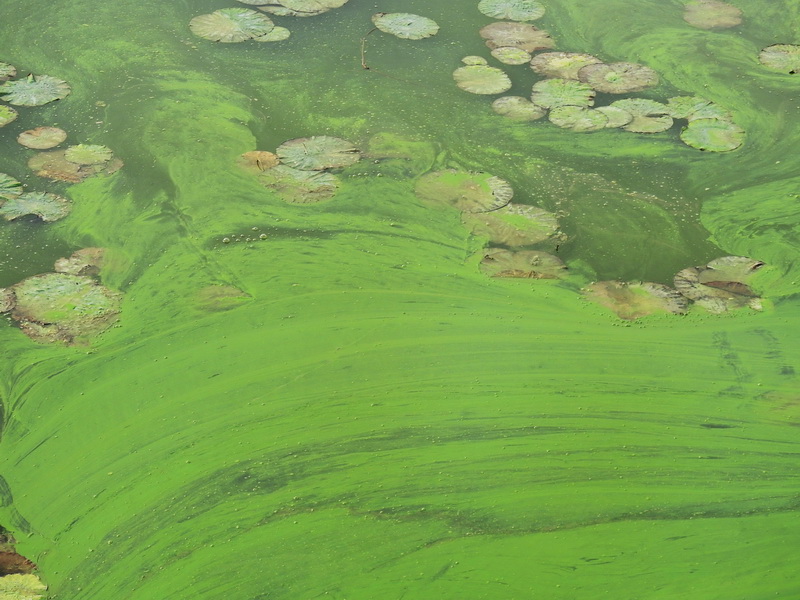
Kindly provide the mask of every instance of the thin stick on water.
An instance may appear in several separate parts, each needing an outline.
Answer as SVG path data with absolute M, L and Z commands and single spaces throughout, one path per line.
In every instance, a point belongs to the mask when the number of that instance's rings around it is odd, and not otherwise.
M 366 37 L 378 28 L 373 28 L 362 37 L 361 40 L 360 50 L 361 54 L 361 64 L 362 68 L 366 70 L 370 70 L 370 68 L 366 62 Z

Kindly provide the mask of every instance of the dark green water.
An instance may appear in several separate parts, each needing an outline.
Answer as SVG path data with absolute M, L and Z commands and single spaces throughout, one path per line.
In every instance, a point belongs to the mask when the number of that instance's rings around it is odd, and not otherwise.
M 68 80 L 74 92 L 61 102 L 30 110 L 0 131 L 0 169 L 38 190 L 66 193 L 74 203 L 72 215 L 57 223 L 0 224 L 0 287 L 51 269 L 54 260 L 84 246 L 106 246 L 112 258 L 103 283 L 125 293 L 121 321 L 91 347 L 66 348 L 33 343 L 11 324 L 0 326 L 3 421 L 0 468 L 4 481 L 0 518 L 58 599 L 509 599 L 744 600 L 800 598 L 800 488 L 797 481 L 800 413 L 797 281 L 800 204 L 800 79 L 768 71 L 757 62 L 758 50 L 773 43 L 800 43 L 800 1 L 735 0 L 746 21 L 730 31 L 702 31 L 682 21 L 683 3 L 648 0 L 550 0 L 541 23 L 557 40 L 557 49 L 646 64 L 660 72 L 662 83 L 643 97 L 701 94 L 730 110 L 748 135 L 743 148 L 725 154 L 701 153 L 680 143 L 677 128 L 651 137 L 612 130 L 580 135 L 540 123 L 513 123 L 491 113 L 490 100 L 457 90 L 450 75 L 466 54 L 489 55 L 476 31 L 488 22 L 471 1 L 354 1 L 319 18 L 275 20 L 293 30 L 291 39 L 277 44 L 215 44 L 193 37 L 186 26 L 192 17 L 234 4 L 218 0 L 160 2 L 7 0 L 0 5 L 0 61 Z M 566 213 L 561 222 L 570 239 L 558 252 L 573 273 L 563 282 L 486 279 L 476 268 L 480 241 L 468 237 L 457 212 L 423 204 L 414 196 L 414 178 L 435 165 L 489 171 L 512 182 L 518 200 Z M 599 278 L 670 282 L 675 271 L 728 254 L 751 256 L 768 263 L 762 283 L 765 311 L 652 317 L 630 324 L 580 297 L 579 286 Z M 310 134 L 340 136 L 361 145 L 381 131 L 419 141 L 412 166 L 362 163 L 345 171 L 341 191 L 331 203 L 288 205 L 234 165 L 239 154 Z M 60 125 L 75 143 L 106 144 L 126 162 L 120 173 L 70 186 L 33 177 L 15 135 L 36 125 Z M 376 10 L 420 13 L 440 22 L 440 35 L 415 43 L 373 33 L 368 39 L 369 72 L 360 67 L 360 42 Z M 208 285 L 235 286 L 248 297 L 219 307 L 200 296 Z M 508 67 L 522 96 L 536 79 L 526 67 Z M 253 231 L 267 232 L 267 241 L 222 244 L 222 238 Z

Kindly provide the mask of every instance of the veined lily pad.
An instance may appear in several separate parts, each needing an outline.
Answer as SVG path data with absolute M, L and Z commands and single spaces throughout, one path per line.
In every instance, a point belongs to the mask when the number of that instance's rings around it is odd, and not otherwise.
M 484 65 L 471 65 L 458 68 L 454 71 L 453 76 L 457 86 L 461 89 L 474 94 L 489 95 L 503 93 L 512 87 L 512 83 L 509 77 L 500 69 Z
M 462 63 L 469 66 L 487 65 L 488 61 L 484 58 L 479 56 L 471 56 L 473 55 L 462 58 Z
M 43 594 L 47 588 L 36 575 L 27 573 L 25 574 L 12 574 L 0 577 L 0 597 L 3 600 L 37 600 L 45 597 Z
M 438 32 L 439 28 L 438 24 L 434 21 L 426 17 L 408 13 L 378 13 L 372 16 L 373 24 L 380 30 L 386 33 L 389 33 L 403 39 L 418 40 L 433 36 Z
M 10 106 L 0 105 L 0 128 L 10 123 L 15 120 L 18 116 L 18 112 Z
M 510 203 L 500 209 L 489 212 L 479 213 L 462 213 L 462 221 L 474 235 L 488 238 L 490 242 L 511 247 L 529 246 L 544 241 L 558 232 L 558 222 L 555 215 L 538 207 Z
M 274 27 L 273 22 L 262 13 L 248 9 L 240 8 L 224 8 L 211 13 L 194 17 L 189 24 L 192 33 L 205 39 L 226 43 L 234 43 L 243 41 L 268 34 Z
M 94 145 L 81 144 L 68 147 L 65 150 L 65 160 L 81 165 L 94 165 L 107 162 L 112 158 L 113 154 L 111 150 L 107 147 L 102 145 Z
M 117 318 L 122 295 L 100 285 L 92 278 L 62 273 L 49 273 L 31 277 L 11 287 L 17 300 L 10 316 L 19 322 L 23 331 L 37 341 L 63 341 L 69 343 L 76 343 L 105 331 Z
M 590 108 L 578 106 L 557 106 L 550 111 L 549 118 L 551 122 L 559 127 L 578 132 L 588 132 L 595 131 L 606 128 L 608 123 L 608 117 L 603 113 Z
M 297 169 L 284 165 L 278 165 L 260 173 L 259 180 L 264 186 L 275 191 L 284 201 L 297 204 L 310 204 L 327 200 L 333 197 L 339 185 L 339 179 L 334 175 L 327 172 L 303 170 Z
M 522 49 L 513 47 L 499 47 L 501 48 L 496 48 L 491 51 L 492 56 L 502 63 L 512 65 L 519 65 L 529 63 L 531 59 L 531 54 Z
M 584 67 L 593 64 L 601 63 L 601 60 L 589 54 L 582 53 L 560 52 L 548 52 L 537 54 L 531 61 L 531 68 L 537 73 L 549 78 L 572 79 L 578 79 L 578 72 Z
M 65 198 L 52 193 L 34 192 L 28 192 L 7 200 L 0 206 L 0 213 L 6 221 L 10 221 L 25 215 L 36 215 L 46 222 L 56 221 L 68 215 L 71 209 L 71 202 Z
M 305 170 L 322 170 L 332 168 L 345 167 L 354 164 L 360 160 L 360 152 L 348 141 L 340 138 L 327 136 L 313 136 L 308 138 L 297 138 L 283 143 L 276 150 L 277 155 L 283 163 L 296 169 Z
M 676 275 L 674 281 L 675 287 L 680 293 L 713 313 L 720 313 L 737 308 L 748 306 L 758 311 L 761 307 L 760 298 L 747 284 L 750 277 L 765 264 L 747 257 L 731 256 L 714 260 L 703 266 L 684 269 Z
M 270 32 L 264 35 L 251 38 L 257 42 L 272 42 L 283 41 L 287 39 L 291 36 L 291 31 L 285 27 L 275 26 Z
M 54 150 L 47 152 L 40 152 L 29 159 L 28 166 L 39 176 L 54 180 L 75 183 L 82 181 L 94 175 L 114 173 L 122 167 L 122 161 L 114 157 L 108 162 L 90 165 L 81 165 L 65 159 L 66 150 Z
M 584 292 L 589 299 L 610 309 L 622 319 L 631 320 L 659 312 L 678 314 L 684 314 L 688 307 L 688 300 L 677 291 L 662 284 L 647 282 L 636 282 L 602 281 L 590 285 Z
M 670 128 L 673 123 L 672 117 L 668 116 L 668 108 L 663 104 L 652 100 L 636 98 L 638 99 L 624 99 L 613 102 L 610 106 L 624 110 L 631 114 L 633 117 L 629 123 L 623 127 L 625 130 L 638 133 L 656 133 L 664 131 Z
M 630 123 L 633 117 L 629 112 L 620 108 L 612 106 L 604 106 L 594 109 L 598 112 L 602 113 L 607 117 L 608 121 L 605 126 L 607 128 L 618 128 L 623 127 L 629 123 Z
M 800 45 L 782 44 L 777 44 L 766 47 L 759 53 L 759 59 L 762 64 L 771 69 L 782 73 L 791 74 L 796 74 L 800 73 Z
M 64 130 L 54 127 L 44 126 L 22 132 L 17 138 L 18 143 L 28 148 L 41 150 L 53 148 L 66 140 L 67 134 Z
M 639 91 L 655 86 L 659 80 L 658 74 L 648 67 L 636 63 L 618 62 L 609 64 L 601 63 L 588 65 L 579 70 L 578 76 L 580 80 L 590 85 L 599 92 L 617 94 Z
M 540 50 L 553 48 L 555 43 L 547 31 L 537 29 L 533 25 L 522 23 L 500 21 L 488 25 L 482 28 L 479 33 L 486 41 L 486 45 L 491 49 L 502 47 L 514 47 L 522 49 L 530 53 Z
M 418 180 L 415 191 L 418 197 L 429 202 L 454 206 L 462 211 L 472 213 L 488 212 L 501 208 L 509 203 L 513 195 L 513 189 L 505 180 L 487 173 L 470 173 L 451 169 L 426 174 Z
M 53 267 L 56 272 L 85 276 L 97 276 L 103 263 L 105 252 L 105 248 L 93 247 L 77 250 L 68 257 L 57 259 Z
M 691 121 L 682 131 L 680 135 L 681 139 L 685 144 L 703 151 L 720 152 L 727 152 L 739 148 L 743 143 L 745 134 L 744 130 L 734 123 L 727 121 L 715 119 L 699 119 Z
M 276 154 L 266 151 L 252 151 L 244 153 L 237 158 L 237 165 L 251 173 L 257 174 L 275 166 L 280 162 Z
M 317 16 L 331 10 L 330 8 L 322 8 L 315 10 L 304 10 L 300 11 L 288 8 L 282 4 L 278 3 L 278 0 L 274 0 L 266 5 L 260 5 L 256 7 L 259 10 L 276 16 L 305 17 Z
M 491 277 L 544 279 L 556 279 L 565 275 L 566 267 L 562 261 L 556 257 L 547 253 L 533 250 L 513 251 L 502 249 L 494 249 L 487 251 L 480 263 L 480 270 L 485 274 Z
M 546 114 L 546 109 L 535 104 L 526 98 L 517 96 L 505 96 L 496 99 L 492 104 L 492 108 L 496 113 L 518 121 L 529 121 L 536 120 L 542 117 Z
M 486 16 L 497 19 L 507 19 L 513 21 L 531 21 L 542 17 L 545 12 L 544 6 L 536 0 L 481 0 L 478 5 L 478 9 Z
M 6 200 L 14 198 L 20 195 L 23 191 L 21 183 L 12 177 L 4 173 L 0 173 L 0 200 Z
M 742 23 L 741 10 L 736 7 L 719 0 L 690 0 L 686 6 L 683 19 L 692 26 L 703 29 L 721 29 L 733 27 Z
M 729 121 L 733 118 L 730 112 L 709 100 L 695 96 L 679 96 L 668 99 L 667 109 L 670 116 L 674 118 L 691 120 L 704 119 L 710 118 Z
M 535 104 L 550 109 L 560 106 L 591 106 L 594 102 L 595 91 L 589 85 L 577 81 L 557 78 L 539 81 L 533 85 L 531 101 Z
M 15 67 L 7 63 L 0 62 L 0 83 L 12 78 L 16 75 L 17 71 Z
M 45 75 L 35 76 L 30 74 L 27 78 L 13 81 L 7 81 L 0 86 L 0 94 L 6 102 L 13 105 L 28 106 L 39 106 L 66 97 L 71 91 L 69 86 L 65 81 Z

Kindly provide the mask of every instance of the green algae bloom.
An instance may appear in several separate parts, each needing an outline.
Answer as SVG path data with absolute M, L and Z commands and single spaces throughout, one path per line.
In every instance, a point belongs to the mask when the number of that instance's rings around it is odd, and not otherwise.
M 531 21 L 541 18 L 545 13 L 545 8 L 541 3 L 536 0 L 481 0 L 478 4 L 478 8 L 480 12 L 489 17 L 502 20 L 507 19 L 511 21 Z
M 373 24 L 380 30 L 402 39 L 418 40 L 434 36 L 439 30 L 438 24 L 434 21 L 426 17 L 408 13 L 378 13 L 372 16 Z
M 498 68 L 485 65 L 469 65 L 457 68 L 453 73 L 453 77 L 458 87 L 463 90 L 474 94 L 485 95 L 493 95 L 502 93 L 508 90 L 512 87 L 512 82 L 506 73 Z
M 71 91 L 67 82 L 47 75 L 29 75 L 26 79 L 7 81 L 0 86 L 0 97 L 10 104 L 22 106 L 40 106 L 66 97 Z

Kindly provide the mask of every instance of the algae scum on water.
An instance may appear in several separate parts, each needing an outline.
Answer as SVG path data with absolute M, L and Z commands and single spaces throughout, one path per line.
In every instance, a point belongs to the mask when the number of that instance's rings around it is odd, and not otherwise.
M 800 3 L 796 0 L 548 0 L 384 0 L 203 0 L 196 3 L 11 0 L 0 5 L 0 474 L 0 597 L 68 599 L 500 599 L 639 599 L 800 598 L 797 499 L 800 240 Z

